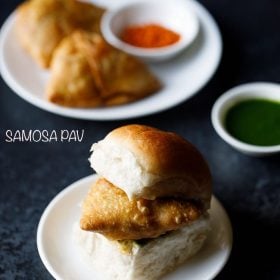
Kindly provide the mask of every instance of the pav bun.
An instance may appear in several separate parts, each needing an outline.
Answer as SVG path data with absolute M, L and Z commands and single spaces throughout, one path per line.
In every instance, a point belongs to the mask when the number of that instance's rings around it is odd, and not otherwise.
M 150 239 L 146 242 L 138 244 L 137 242 L 124 242 L 112 241 L 98 233 L 81 230 L 77 224 L 74 228 L 74 238 L 79 246 L 85 261 L 101 276 L 100 279 L 109 280 L 154 280 L 159 279 L 167 273 L 174 270 L 181 264 L 196 254 L 202 247 L 210 230 L 209 219 L 207 216 L 203 216 L 191 224 L 155 239 Z
M 203 209 L 209 209 L 212 190 L 211 175 L 207 164 L 202 156 L 196 148 L 186 140 L 174 133 L 161 131 L 161 130 L 142 125 L 128 125 L 116 129 L 111 132 L 102 140 L 92 146 L 92 154 L 90 158 L 91 165 L 99 175 L 105 178 L 116 186 L 124 191 L 130 199 L 138 198 L 153 199 L 160 197 L 178 197 L 182 199 L 192 200 L 200 202 Z

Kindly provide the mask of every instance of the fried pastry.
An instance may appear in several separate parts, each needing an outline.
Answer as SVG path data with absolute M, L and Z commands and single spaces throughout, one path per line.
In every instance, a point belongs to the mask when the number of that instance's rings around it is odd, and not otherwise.
M 84 3 L 73 0 L 29 0 L 18 7 L 17 11 L 16 26 L 17 34 L 22 45 L 26 49 L 39 65 L 45 68 L 49 67 L 52 56 L 55 49 L 64 37 L 72 33 L 75 29 L 79 28 L 90 31 L 96 32 L 100 32 L 99 27 L 100 20 L 103 13 L 104 9 L 98 7 L 88 3 Z
M 155 92 L 160 88 L 160 83 L 156 77 L 150 72 L 146 65 L 137 59 L 121 51 L 115 49 L 106 43 L 104 39 L 98 34 L 77 30 L 61 42 L 54 54 L 51 66 L 51 76 L 47 88 L 47 96 L 50 101 L 63 106 L 76 107 L 89 107 L 119 105 L 137 100 Z
M 80 51 L 75 43 L 75 36 L 71 36 L 65 38 L 55 52 L 51 68 L 51 76 L 46 89 L 48 99 L 52 102 L 61 105 L 71 107 L 94 107 L 99 106 L 103 103 L 95 82 L 92 76 L 91 69 L 84 54 Z
M 92 231 L 101 233 L 110 239 L 119 240 L 133 240 L 147 238 L 155 238 L 169 231 L 175 230 L 198 219 L 202 212 L 200 208 L 192 202 L 181 199 L 165 198 L 160 198 L 153 200 L 137 199 L 129 200 L 124 191 L 116 187 L 102 177 L 94 184 L 84 201 L 82 217 L 80 221 L 80 225 L 83 230 Z
M 151 94 L 160 89 L 161 86 L 159 80 L 148 70 L 147 66 L 136 58 L 114 48 L 105 42 L 105 41 L 101 36 L 88 34 L 79 32 L 77 35 L 78 39 L 77 42 L 80 48 L 88 58 L 88 61 L 91 67 L 94 78 L 106 105 L 117 105 L 137 100 Z

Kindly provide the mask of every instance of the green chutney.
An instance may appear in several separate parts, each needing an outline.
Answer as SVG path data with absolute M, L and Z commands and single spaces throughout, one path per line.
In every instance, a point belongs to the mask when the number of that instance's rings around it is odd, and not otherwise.
M 231 108 L 229 110 L 226 116 L 225 121 L 225 126 L 228 132 L 235 138 L 241 141 L 249 144 L 261 146 L 265 146 L 280 145 L 280 102 L 267 100 L 263 99 L 250 99 L 248 100 L 239 102 Z

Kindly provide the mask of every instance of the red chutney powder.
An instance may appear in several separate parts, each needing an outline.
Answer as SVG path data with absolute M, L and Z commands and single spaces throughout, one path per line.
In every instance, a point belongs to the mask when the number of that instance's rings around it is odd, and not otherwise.
M 180 35 L 177 33 L 162 26 L 155 24 L 147 24 L 145 25 L 140 25 L 130 26 L 124 29 L 121 38 L 124 42 L 137 47 L 148 48 L 156 48 L 163 47 L 171 45 L 175 43 L 180 40 Z

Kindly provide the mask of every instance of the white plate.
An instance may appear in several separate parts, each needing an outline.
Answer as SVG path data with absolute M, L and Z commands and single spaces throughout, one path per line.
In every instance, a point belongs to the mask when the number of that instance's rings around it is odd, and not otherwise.
M 80 204 L 88 191 L 90 186 L 96 178 L 96 175 L 92 175 L 76 182 L 62 191 L 53 199 L 44 212 L 39 223 L 37 234 L 37 243 L 39 254 L 45 266 L 54 278 L 58 280 L 100 280 L 102 279 L 87 263 L 82 261 L 78 245 L 74 242 L 72 233 L 73 225 L 80 219 Z M 229 219 L 224 209 L 217 199 L 213 197 L 210 212 L 212 231 L 205 245 L 199 253 L 175 271 L 164 277 L 165 280 L 180 280 L 184 279 L 201 280 L 206 280 L 213 279 L 220 271 L 225 264 L 229 257 L 232 245 L 232 231 Z
M 193 0 L 186 0 L 195 11 L 200 22 L 200 33 L 194 43 L 179 56 L 168 62 L 150 65 L 152 70 L 164 84 L 163 89 L 156 94 L 131 104 L 107 108 L 89 109 L 75 109 L 58 106 L 47 101 L 44 97 L 44 90 L 49 74 L 47 71 L 41 69 L 22 48 L 19 44 L 15 32 L 15 15 L 14 13 L 7 19 L 2 28 L 0 36 L 0 71 L 3 78 L 13 91 L 30 103 L 40 108 L 60 115 L 82 119 L 95 120 L 110 120 L 125 119 L 147 115 L 170 108 L 186 100 L 199 91 L 209 80 L 213 75 L 220 61 L 222 49 L 222 43 L 219 30 L 214 20 L 207 10 L 200 4 Z M 109 7 L 113 7 L 115 3 L 121 4 L 127 0 L 97 0 L 92 2 Z

